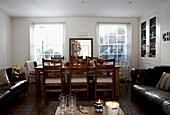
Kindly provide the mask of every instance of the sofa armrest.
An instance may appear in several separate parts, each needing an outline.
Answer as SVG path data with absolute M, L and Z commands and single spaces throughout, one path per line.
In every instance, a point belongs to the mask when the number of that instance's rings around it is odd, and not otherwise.
M 17 75 L 12 75 L 11 77 L 11 81 L 12 83 L 18 81 L 19 81 L 19 76 Z
M 147 74 L 147 70 L 143 69 L 138 69 L 132 68 L 131 73 L 132 82 L 132 86 L 136 84 L 144 84 L 144 79 L 145 79 Z

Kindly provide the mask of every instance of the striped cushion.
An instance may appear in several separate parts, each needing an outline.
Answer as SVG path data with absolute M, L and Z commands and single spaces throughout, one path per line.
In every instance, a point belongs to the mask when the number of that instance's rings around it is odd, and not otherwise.
M 170 91 L 170 73 L 168 73 L 164 72 L 156 87 L 157 87 L 164 90 L 169 91 Z
M 49 78 L 45 80 L 45 83 L 61 83 L 61 78 Z

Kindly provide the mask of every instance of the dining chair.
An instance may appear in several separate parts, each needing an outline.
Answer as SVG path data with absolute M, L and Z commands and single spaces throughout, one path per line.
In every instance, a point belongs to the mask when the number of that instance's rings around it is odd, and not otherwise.
M 127 82 L 129 67 L 129 62 L 124 60 L 122 60 L 120 65 L 119 76 L 119 86 L 126 86 L 127 91 L 128 90 L 128 86 Z
M 26 68 L 26 74 L 28 81 L 28 83 L 35 82 L 35 69 L 33 68 L 37 67 L 37 62 L 35 61 L 26 61 L 24 65 Z M 31 78 L 31 82 L 30 80 Z
M 70 96 L 72 92 L 87 92 L 87 98 L 89 98 L 89 86 L 88 79 L 89 81 L 88 74 L 87 63 L 87 59 L 74 59 L 70 58 L 69 65 L 69 84 Z
M 51 55 L 51 59 L 58 59 L 62 58 L 62 61 L 64 61 L 64 56 L 62 57 L 52 57 Z
M 97 59 L 96 63 L 95 64 L 95 69 L 96 67 L 95 72 L 95 100 L 97 97 L 97 92 L 112 92 L 112 100 L 114 97 L 114 83 L 115 67 L 115 58 L 113 59 L 107 59 L 105 60 L 101 59 Z M 104 88 L 100 86 L 105 86 Z
M 66 86 L 65 82 L 68 82 L 68 72 L 63 72 L 63 77 L 64 83 Z M 63 64 L 62 62 L 62 64 L 65 65 L 66 63 L 64 59 L 64 56 L 60 57 L 52 57 L 51 55 L 51 60 L 58 59 L 62 59 Z
M 89 82 L 93 82 L 94 84 L 95 76 L 95 69 L 94 71 L 90 71 L 91 67 L 95 67 L 95 63 L 98 58 L 99 57 L 92 57 L 86 56 L 88 67 L 89 71 L 88 69 L 89 73 Z
M 42 60 L 43 64 L 43 70 L 44 86 L 44 97 L 46 97 L 46 93 L 49 92 L 61 92 L 63 95 L 64 87 L 63 75 L 62 72 L 63 74 L 62 67 L 62 58 L 53 60 L 48 60 L 43 58 Z
M 77 59 L 83 59 L 83 56 L 77 56 Z M 76 59 L 76 56 L 72 56 L 69 58 Z

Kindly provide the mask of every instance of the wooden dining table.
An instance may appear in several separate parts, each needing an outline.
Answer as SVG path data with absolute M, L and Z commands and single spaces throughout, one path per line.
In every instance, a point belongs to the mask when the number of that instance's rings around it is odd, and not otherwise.
M 36 85 L 36 96 L 39 97 L 41 96 L 41 91 L 40 86 L 41 88 L 40 83 L 40 72 L 43 72 L 43 66 L 39 66 L 35 67 L 35 73 L 36 81 L 35 79 Z M 115 96 L 119 96 L 119 70 L 120 66 L 116 65 L 115 68 L 115 72 L 114 85 L 115 89 L 114 87 L 114 92 Z M 69 70 L 69 66 L 65 65 L 62 66 L 63 72 L 68 72 Z M 91 71 L 95 71 L 95 67 L 94 66 L 90 66 L 89 69 Z

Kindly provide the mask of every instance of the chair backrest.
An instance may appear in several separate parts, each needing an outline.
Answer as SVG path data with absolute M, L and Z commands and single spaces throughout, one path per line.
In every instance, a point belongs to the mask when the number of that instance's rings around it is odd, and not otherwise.
M 93 66 L 93 64 L 95 64 L 98 58 L 99 57 L 90 57 L 86 56 L 87 62 L 88 67 L 89 66 Z
M 95 60 L 99 58 L 97 57 L 92 57 L 86 56 L 86 59 L 91 60 Z
M 87 77 L 88 75 L 87 63 L 87 59 L 74 59 L 70 58 L 69 65 L 69 78 L 74 77 Z M 86 73 L 82 75 L 83 74 L 74 74 L 74 75 L 71 73 Z
M 121 66 L 120 71 L 121 71 L 123 75 L 127 75 L 129 67 L 129 62 L 124 60 L 121 61 Z
M 43 70 L 44 82 L 46 78 L 61 78 L 61 84 L 63 80 L 62 77 L 63 79 L 62 74 L 62 58 L 53 60 L 48 60 L 43 58 L 42 60 L 43 66 Z
M 26 74 L 29 75 L 34 73 L 35 75 L 35 69 L 33 68 L 37 67 L 37 62 L 35 61 L 26 61 L 24 66 L 26 67 Z
M 115 66 L 115 58 L 113 59 L 107 59 L 105 60 L 101 59 L 97 59 L 96 63 L 95 64 L 96 71 L 95 72 L 96 75 L 95 76 L 97 80 L 97 77 L 108 78 L 110 77 L 113 78 L 113 81 L 114 79 L 113 76 L 114 78 Z
M 83 56 L 77 56 L 77 59 L 83 59 Z M 76 57 L 74 56 L 72 56 L 69 58 L 76 59 Z
M 64 62 L 64 56 L 62 57 L 56 57 L 58 58 L 54 57 L 51 56 L 52 61 L 54 59 L 62 59 Z

